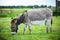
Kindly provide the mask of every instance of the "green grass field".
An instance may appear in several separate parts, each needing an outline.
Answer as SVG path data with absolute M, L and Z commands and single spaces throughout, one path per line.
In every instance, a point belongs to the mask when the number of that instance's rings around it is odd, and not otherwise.
M 3 8 L 1 9 L 0 10 L 0 17 L 14 17 L 22 13 L 26 10 L 30 9 L 32 8 L 22 8 L 24 9 L 20 8 L 22 9 L 18 8 L 20 9 L 16 8 L 18 9 L 14 8 Z
M 2 10 L 5 10 L 0 14 L 0 40 L 60 40 L 60 16 L 58 16 L 56 17 L 56 16 L 53 16 L 53 24 L 52 24 L 53 32 L 51 33 L 49 32 L 49 33 L 46 33 L 46 28 L 45 25 L 42 25 L 42 26 L 36 26 L 36 25 L 32 25 L 32 34 L 30 36 L 29 31 L 27 27 L 25 35 L 23 35 L 23 27 L 24 27 L 24 24 L 19 25 L 18 31 L 16 35 L 11 35 L 11 27 L 10 26 L 11 26 L 10 22 L 11 22 L 11 17 L 15 17 L 21 13 L 23 13 L 23 11 L 28 10 L 29 8 L 28 9 L 25 8 L 25 9 L 2 9 Z M 1 10 L 1 9 L 0 9 Z M 9 11 L 8 11 L 9 10 Z M 50 31 L 50 30 L 49 31 Z
M 32 34 L 30 36 L 28 28 L 26 29 L 26 33 L 27 34 L 23 35 L 23 30 L 24 24 L 19 25 L 18 33 L 15 35 L 11 35 L 10 23 L 11 19 L 10 17 L 0 17 L 0 40 L 60 40 L 60 16 L 55 17 L 54 15 L 53 18 L 53 25 L 52 23 L 53 32 L 52 33 L 48 32 L 50 33 L 46 33 L 45 28 L 46 30 L 45 25 L 40 26 L 36 26 L 32 25 Z

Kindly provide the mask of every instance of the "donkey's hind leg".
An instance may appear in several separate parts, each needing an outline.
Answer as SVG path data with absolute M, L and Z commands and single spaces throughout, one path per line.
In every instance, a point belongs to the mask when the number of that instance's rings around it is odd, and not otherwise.
M 53 20 L 46 20 L 45 24 L 46 22 L 46 30 L 48 34 L 48 27 L 50 27 L 50 32 L 52 32 L 52 23 L 51 25 L 52 21 Z
M 46 30 L 47 34 L 48 32 L 48 22 L 49 21 L 45 20 Z
M 50 32 L 52 32 L 52 19 L 51 19 L 49 20 L 48 21 L 48 25 L 50 28 Z
M 50 25 L 50 32 L 52 32 L 52 20 L 51 18 Z

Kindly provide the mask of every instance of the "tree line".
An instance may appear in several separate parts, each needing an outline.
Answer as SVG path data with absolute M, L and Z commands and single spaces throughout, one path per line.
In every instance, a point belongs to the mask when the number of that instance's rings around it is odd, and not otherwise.
M 54 7 L 50 5 L 51 6 L 44 5 L 38 6 L 40 5 L 36 5 L 32 6 L 31 5 L 27 6 L 0 6 L 0 8 L 50 8 Z

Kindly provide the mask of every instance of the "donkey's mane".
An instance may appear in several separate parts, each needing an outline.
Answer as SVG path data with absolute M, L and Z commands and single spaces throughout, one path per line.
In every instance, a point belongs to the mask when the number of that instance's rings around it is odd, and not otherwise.
M 24 14 L 22 14 L 22 16 L 21 14 L 19 18 L 17 18 L 17 24 L 23 23 L 25 18 Z

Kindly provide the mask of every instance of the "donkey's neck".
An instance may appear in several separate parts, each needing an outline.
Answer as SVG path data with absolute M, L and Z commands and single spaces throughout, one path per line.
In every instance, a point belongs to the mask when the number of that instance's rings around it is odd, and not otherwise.
M 21 24 L 21 23 L 17 18 L 17 25 Z
M 18 25 L 24 22 L 25 17 L 23 13 L 17 20 L 17 23 Z

